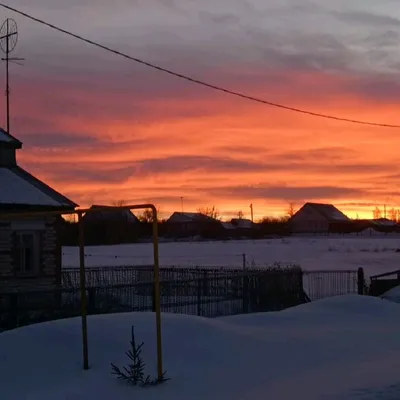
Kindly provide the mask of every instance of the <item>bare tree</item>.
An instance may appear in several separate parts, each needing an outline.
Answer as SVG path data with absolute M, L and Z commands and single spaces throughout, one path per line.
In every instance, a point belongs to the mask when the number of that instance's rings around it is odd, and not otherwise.
M 238 220 L 239 219 L 243 219 L 244 218 L 244 214 L 243 211 L 239 210 L 237 213 Z
M 381 218 L 382 214 L 382 213 L 378 206 L 377 205 L 373 211 L 373 217 L 374 219 L 378 219 Z
M 279 223 L 282 219 L 283 218 L 279 218 L 270 216 L 265 216 L 263 217 L 256 222 L 264 224 L 270 224 Z
M 291 217 L 287 214 L 285 215 L 278 218 L 277 217 L 277 221 L 284 223 L 290 222 L 289 221 Z
M 121 199 L 120 200 L 116 200 L 112 202 L 113 207 L 114 206 L 119 207 L 126 205 L 126 201 Z
M 144 223 L 152 223 L 154 219 L 153 210 L 149 208 L 142 211 L 138 216 L 139 221 L 143 222 Z M 160 211 L 159 207 L 156 207 L 158 219 L 157 217 L 157 222 L 161 222 L 160 221 L 159 217 Z
M 389 219 L 396 222 L 399 220 L 399 210 L 394 209 L 396 208 L 391 208 L 389 211 Z
M 218 209 L 214 206 L 210 207 L 200 208 L 197 210 L 200 214 L 202 214 L 214 219 L 220 219 L 220 213 Z
M 287 207 L 285 216 L 289 219 L 293 217 L 297 211 L 295 205 L 295 203 L 291 202 L 289 202 Z

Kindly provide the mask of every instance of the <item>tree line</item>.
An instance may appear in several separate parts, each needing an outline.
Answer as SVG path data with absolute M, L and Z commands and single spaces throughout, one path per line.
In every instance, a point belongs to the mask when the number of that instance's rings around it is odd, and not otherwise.
M 393 207 L 386 211 L 382 211 L 382 209 L 377 206 L 373 209 L 372 214 L 374 219 L 387 218 L 395 222 L 399 222 L 400 220 L 400 209 L 396 209 Z
M 285 223 L 295 214 L 297 210 L 294 203 L 288 203 L 287 207 L 283 215 L 278 217 L 265 216 L 254 221 L 254 222 L 266 224 L 267 223 Z M 224 220 L 218 208 L 214 204 L 213 206 L 201 207 L 197 208 L 196 212 L 219 221 Z M 151 209 L 146 209 L 136 214 L 136 215 L 140 222 L 147 223 L 153 223 L 153 214 Z M 245 219 L 245 214 L 242 210 L 238 210 L 233 216 L 238 219 Z M 164 223 L 168 220 L 158 218 L 158 223 Z M 119 202 L 114 204 L 120 206 L 124 205 L 124 203 Z M 160 215 L 160 207 L 156 207 L 157 209 L 157 214 Z

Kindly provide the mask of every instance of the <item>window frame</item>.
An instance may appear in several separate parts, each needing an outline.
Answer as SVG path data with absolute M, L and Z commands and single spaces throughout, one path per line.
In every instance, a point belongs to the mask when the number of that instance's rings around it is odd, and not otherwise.
M 40 230 L 24 229 L 19 230 L 15 230 L 14 233 L 16 239 L 14 242 L 14 249 L 15 253 L 19 253 L 17 258 L 15 256 L 14 263 L 14 269 L 16 276 L 36 276 L 40 275 L 40 267 L 41 253 L 42 251 L 41 246 L 41 242 L 40 238 L 41 232 Z M 23 239 L 22 239 L 24 235 L 29 235 L 32 239 L 32 269 L 28 270 L 26 268 L 26 262 L 21 260 L 25 259 L 26 254 L 23 254 L 23 249 L 28 247 L 23 245 Z

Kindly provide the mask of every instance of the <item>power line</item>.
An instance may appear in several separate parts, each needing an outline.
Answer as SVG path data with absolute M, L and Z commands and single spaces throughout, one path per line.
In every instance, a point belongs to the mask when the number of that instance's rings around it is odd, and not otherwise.
M 212 257 L 241 257 L 244 255 L 242 254 L 209 254 L 202 256 L 199 255 L 195 256 L 178 255 L 162 256 L 162 259 L 189 258 L 204 259 Z M 131 259 L 135 258 L 139 259 L 148 258 L 148 256 L 134 255 L 121 255 L 105 254 L 101 254 L 85 253 L 85 257 L 98 257 L 102 258 L 125 259 Z M 63 252 L 62 255 L 65 256 L 77 256 L 77 254 L 69 252 Z
M 74 33 L 47 22 L 17 9 L 0 2 L 0 6 L 8 10 L 16 13 L 29 19 L 84 42 L 130 60 L 159 71 L 196 84 L 221 92 L 248 100 L 259 103 L 282 109 L 312 116 L 351 123 L 389 128 L 400 128 L 400 125 L 364 121 L 340 117 L 332 115 L 319 113 L 305 110 L 280 104 L 265 100 L 219 86 L 202 81 L 195 78 L 178 73 L 171 70 L 143 60 L 129 55 Z

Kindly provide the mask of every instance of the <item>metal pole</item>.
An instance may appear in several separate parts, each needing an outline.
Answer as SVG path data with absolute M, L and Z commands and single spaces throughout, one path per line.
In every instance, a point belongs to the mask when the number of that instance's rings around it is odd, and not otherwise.
M 9 134 L 10 132 L 10 98 L 9 100 L 10 95 L 9 88 L 9 23 L 8 18 L 6 22 L 7 27 L 6 40 L 6 129 Z
M 155 302 L 156 324 L 157 353 L 157 370 L 158 380 L 161 381 L 163 377 L 162 343 L 161 320 L 160 292 L 160 278 L 159 274 L 160 272 L 159 263 L 158 228 L 158 220 L 156 207 L 152 205 L 153 219 L 153 240 L 154 262 L 154 288 Z
M 79 250 L 80 272 L 81 306 L 81 316 L 82 334 L 83 356 L 83 366 L 84 370 L 89 370 L 88 351 L 88 341 L 87 318 L 87 306 L 85 274 L 85 265 L 84 242 L 84 234 L 82 212 L 78 212 L 78 218 L 79 240 Z

